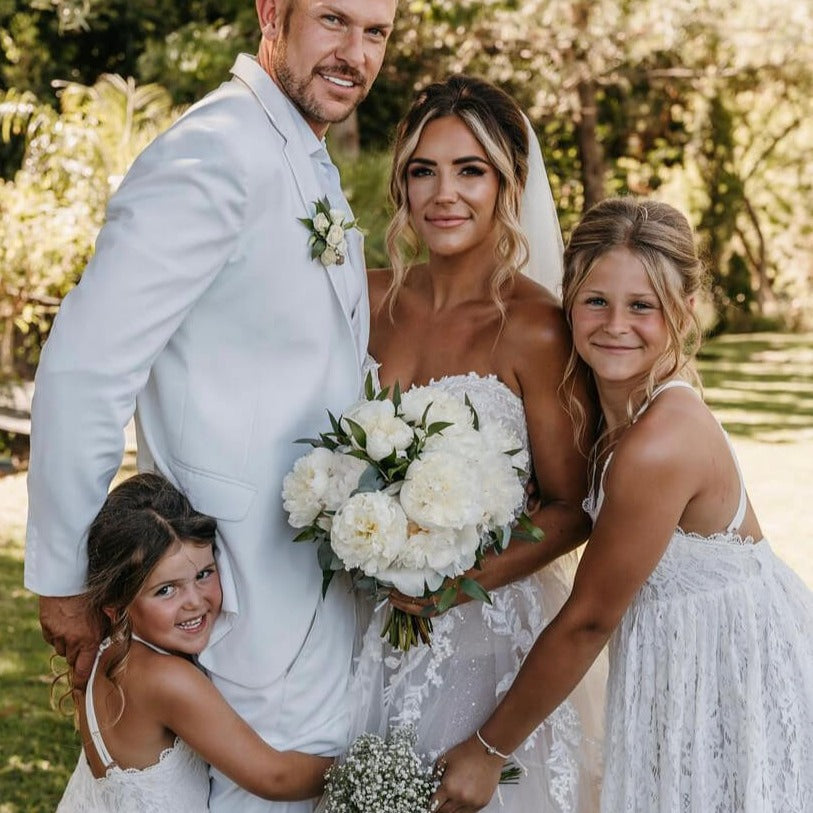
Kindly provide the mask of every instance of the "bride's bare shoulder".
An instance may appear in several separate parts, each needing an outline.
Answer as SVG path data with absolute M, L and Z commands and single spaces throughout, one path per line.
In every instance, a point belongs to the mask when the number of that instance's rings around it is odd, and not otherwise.
M 552 342 L 559 343 L 570 335 L 560 302 L 552 292 L 527 277 L 521 276 L 516 279 L 507 302 L 506 334 L 518 338 L 526 347 L 530 342 L 540 341 L 543 345 Z
M 368 286 L 370 305 L 373 310 L 378 307 L 382 303 L 391 284 L 393 276 L 392 269 L 388 268 L 367 269 Z

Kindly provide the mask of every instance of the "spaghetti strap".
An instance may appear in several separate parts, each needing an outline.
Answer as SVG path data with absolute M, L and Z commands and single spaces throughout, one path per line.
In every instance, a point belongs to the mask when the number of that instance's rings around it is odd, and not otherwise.
M 744 520 L 747 509 L 747 495 L 740 465 L 732 443 L 728 434 L 720 424 L 721 429 L 731 454 L 738 476 L 740 487 L 740 495 L 737 509 L 733 518 L 726 528 L 726 533 L 736 533 Z M 690 383 L 682 379 L 670 379 L 654 389 L 651 396 L 636 413 L 635 421 L 643 414 L 657 396 L 668 389 L 679 387 L 690 389 L 692 392 L 696 392 Z
M 93 701 L 93 687 L 97 670 L 102 653 L 108 648 L 111 642 L 110 638 L 106 638 L 100 643 L 87 685 L 85 695 L 85 706 L 86 720 L 93 745 L 100 760 L 105 770 L 113 767 L 115 763 L 110 754 L 101 735 Z
M 648 408 L 657 396 L 669 389 L 679 387 L 690 389 L 692 392 L 696 392 L 693 387 L 689 382 L 682 379 L 671 379 L 657 386 L 653 391 L 650 397 L 639 409 L 634 418 L 637 421 Z

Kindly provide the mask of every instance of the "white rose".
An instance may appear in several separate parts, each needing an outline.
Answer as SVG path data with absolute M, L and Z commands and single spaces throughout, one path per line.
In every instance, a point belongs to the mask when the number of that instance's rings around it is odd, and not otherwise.
M 341 226 L 344 222 L 346 217 L 345 212 L 340 209 L 332 208 L 329 211 L 329 216 L 331 221 L 335 224 Z
M 339 225 L 332 225 L 329 229 L 325 238 L 328 246 L 335 248 L 341 245 L 341 244 L 344 239 L 344 229 Z
M 427 407 L 431 404 L 427 417 L 427 424 L 438 422 L 448 422 L 454 425 L 443 431 L 449 435 L 473 424 L 473 417 L 471 411 L 464 401 L 432 385 L 421 387 L 413 387 L 403 394 L 401 407 L 406 420 L 414 423 L 421 419 Z
M 324 237 L 327 233 L 331 224 L 328 216 L 321 212 L 319 212 L 313 219 L 313 228 L 320 236 Z
M 421 527 L 429 529 L 462 528 L 467 525 L 473 525 L 480 521 L 482 512 L 477 496 L 480 489 L 477 467 L 461 456 L 445 451 L 438 451 L 412 462 L 406 472 L 400 495 L 401 504 L 409 519 Z
M 313 451 L 297 460 L 291 472 L 284 478 L 282 491 L 283 505 L 289 516 L 289 523 L 296 528 L 306 527 L 311 524 L 324 507 L 323 499 L 329 484 L 333 455 L 330 450 L 316 447 Z
M 338 264 L 339 257 L 333 248 L 327 247 L 320 256 L 320 260 L 323 265 L 326 266 Z
M 382 570 L 387 569 L 405 546 L 407 538 L 407 519 L 397 500 L 382 492 L 359 493 L 350 498 L 334 517 L 331 530 L 331 543 L 333 550 L 347 568 L 360 568 L 367 576 L 376 576 Z
M 326 510 L 337 511 L 347 501 L 358 486 L 360 478 L 368 464 L 364 461 L 343 453 L 334 453 L 333 457 L 328 486 L 324 495 L 324 502 Z
M 401 452 L 408 448 L 413 441 L 414 433 L 410 426 L 400 418 L 396 417 L 394 404 L 388 400 L 361 401 L 344 414 L 343 419 L 350 419 L 361 426 L 366 436 L 366 446 L 365 450 L 372 460 L 380 461 L 394 452 Z

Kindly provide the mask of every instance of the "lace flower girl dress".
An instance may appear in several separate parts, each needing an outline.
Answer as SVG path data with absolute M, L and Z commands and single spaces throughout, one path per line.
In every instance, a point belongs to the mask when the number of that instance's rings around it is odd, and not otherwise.
M 740 474 L 741 494 L 737 513 L 725 531 L 706 537 L 676 529 L 662 558 L 626 612 L 610 644 L 610 671 L 607 691 L 606 760 L 601 809 L 604 813 L 809 813 L 813 810 L 813 595 L 798 577 L 773 554 L 766 540 L 742 539 L 738 534 L 748 503 Z M 601 477 L 597 492 L 585 505 L 595 521 L 604 497 Z M 653 398 L 670 386 L 691 386 L 675 379 L 655 390 Z
M 55 813 L 168 813 L 208 813 L 209 784 L 208 766 L 181 738 L 176 738 L 174 745 L 161 753 L 158 762 L 143 769 L 124 769 L 116 765 L 108 751 L 101 734 L 95 712 L 92 689 L 101 654 L 111 641 L 107 639 L 101 643 L 85 692 L 85 711 L 92 742 L 101 760 L 107 767 L 105 777 L 95 778 L 91 772 L 84 748 Z M 133 637 L 160 653 L 167 654 L 163 650 L 135 636 Z
M 418 645 L 405 652 L 393 649 L 380 635 L 389 608 L 378 606 L 366 626 L 351 689 L 358 713 L 353 732 L 372 731 L 384 735 L 390 727 L 412 723 L 418 732 L 417 750 L 432 759 L 471 734 L 488 716 L 512 682 L 523 660 L 539 633 L 555 615 L 569 594 L 577 559 L 573 552 L 533 575 L 491 591 L 492 605 L 472 600 L 433 619 L 432 646 Z M 600 662 L 573 695 L 529 738 L 513 759 L 527 771 L 516 785 L 502 786 L 486 810 L 504 813 L 573 813 L 596 810 L 600 770 L 605 667 Z M 529 446 L 522 400 L 494 376 L 471 374 L 444 377 L 431 383 L 457 396 L 468 395 L 482 423 L 500 420 Z

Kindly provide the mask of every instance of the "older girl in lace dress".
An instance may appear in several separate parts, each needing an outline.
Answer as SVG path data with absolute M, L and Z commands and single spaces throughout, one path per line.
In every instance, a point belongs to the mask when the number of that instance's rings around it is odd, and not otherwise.
M 355 677 L 354 694 L 363 713 L 358 729 L 384 732 L 390 726 L 412 722 L 418 730 L 417 749 L 434 757 L 478 725 L 509 686 L 531 644 L 566 598 L 575 568 L 575 548 L 586 536 L 590 524 L 581 504 L 587 489 L 586 461 L 573 440 L 573 423 L 556 395 L 571 347 L 567 326 L 556 298 L 547 290 L 521 274 L 529 248 L 520 226 L 520 203 L 528 169 L 529 140 L 527 123 L 511 98 L 484 81 L 455 77 L 422 91 L 400 127 L 396 143 L 391 188 L 396 210 L 389 237 L 393 269 L 370 272 L 372 320 L 370 345 L 383 386 L 398 381 L 402 389 L 431 383 L 471 399 L 482 424 L 497 420 L 512 430 L 530 452 L 541 504 L 532 519 L 546 534 L 538 545 L 515 538 L 501 556 L 489 556 L 483 569 L 467 573 L 491 593 L 492 603 L 470 602 L 460 593 L 458 605 L 433 619 L 432 646 L 418 645 L 405 652 L 392 649 L 380 636 L 387 607 L 379 608 L 367 627 Z M 502 788 L 502 803 L 493 806 L 508 813 L 570 813 L 592 809 L 597 782 L 603 675 L 530 736 L 515 758 L 526 770 L 518 785 Z M 408 613 L 427 611 L 427 602 L 396 594 L 390 600 Z M 405 244 L 417 249 L 422 243 L 429 258 L 419 263 L 401 253 Z M 560 262 L 558 241 L 552 237 L 545 247 L 552 266 Z M 549 220 L 556 223 L 551 200 Z M 581 378 L 575 391 L 585 392 Z
M 221 605 L 222 593 L 214 558 L 215 520 L 194 511 L 186 498 L 161 477 L 142 473 L 114 488 L 88 532 L 88 595 L 107 635 L 100 648 L 78 714 L 83 750 L 58 808 L 58 813 L 204 813 L 208 810 L 209 778 L 207 762 L 253 793 L 271 799 L 306 799 L 319 794 L 330 759 L 271 748 L 235 713 L 191 658 L 205 647 Z
M 692 305 L 701 287 L 701 271 L 687 219 L 667 204 L 629 198 L 604 201 L 592 209 L 575 230 L 565 255 L 564 303 L 571 322 L 575 351 L 592 372 L 604 415 L 604 429 L 594 450 L 596 476 L 587 508 L 595 518 L 594 529 L 577 572 L 573 591 L 559 615 L 540 636 L 508 694 L 478 733 L 447 754 L 448 768 L 434 800 L 437 811 L 476 811 L 491 797 L 501 768 L 500 756 L 485 753 L 482 742 L 508 753 L 562 701 L 612 635 L 606 726 L 606 764 L 601 809 L 605 813 L 806 813 L 813 808 L 813 594 L 771 551 L 751 506 L 728 438 L 693 388 L 690 360 L 700 334 Z M 575 357 L 564 382 L 569 392 Z

